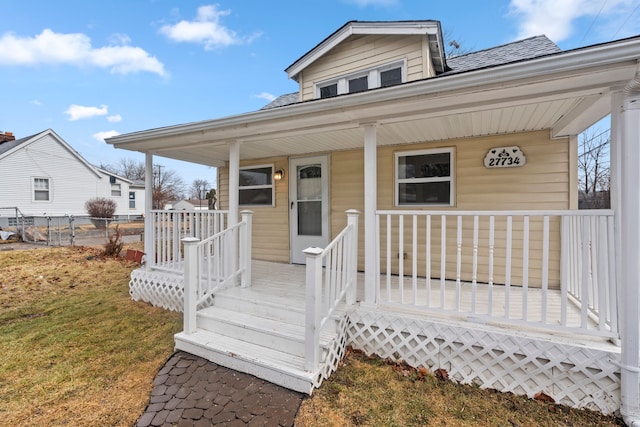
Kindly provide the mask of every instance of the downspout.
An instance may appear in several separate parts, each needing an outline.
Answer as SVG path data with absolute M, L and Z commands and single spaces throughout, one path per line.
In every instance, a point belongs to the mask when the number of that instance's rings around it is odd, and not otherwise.
M 640 65 L 633 79 L 629 81 L 623 91 L 621 110 L 622 151 L 621 162 L 625 166 L 622 170 L 626 178 L 621 180 L 621 208 L 620 222 L 621 236 L 620 255 L 623 261 L 619 264 L 621 268 L 621 302 L 622 316 L 620 324 L 622 337 L 621 359 L 621 414 L 625 423 L 629 426 L 640 427 L 640 322 L 637 315 L 637 308 L 640 303 L 640 291 L 638 287 L 638 258 L 640 254 L 640 246 L 637 242 L 640 232 L 640 226 L 637 215 L 640 211 L 640 199 L 637 195 L 637 185 L 640 180 L 640 175 L 634 169 L 634 162 L 640 159 L 640 153 L 638 147 L 640 143 L 640 125 L 637 121 L 640 117 Z

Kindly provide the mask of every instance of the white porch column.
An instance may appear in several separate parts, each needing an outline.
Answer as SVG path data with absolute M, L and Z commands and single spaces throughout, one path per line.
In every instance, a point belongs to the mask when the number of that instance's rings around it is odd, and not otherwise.
M 364 294 L 364 299 L 363 303 L 367 305 L 375 305 L 379 302 L 376 299 L 376 275 L 377 251 L 376 244 L 375 211 L 377 207 L 377 133 L 375 124 L 365 124 L 364 127 L 364 255 L 365 259 L 364 264 L 365 273 Z
M 145 202 L 144 225 L 144 241 L 145 267 L 147 269 L 155 264 L 154 229 L 154 218 L 152 213 L 153 207 L 153 188 L 154 184 L 153 179 L 153 155 L 147 152 L 145 155 Z
M 637 79 L 628 85 L 626 93 L 619 118 L 621 130 L 619 160 L 621 180 L 616 183 L 620 190 L 615 196 L 615 203 L 620 205 L 619 226 L 621 267 L 619 277 L 620 289 L 621 365 L 621 413 L 628 425 L 640 426 L 640 320 L 638 316 L 638 307 L 640 307 L 640 156 L 640 83 Z
M 228 226 L 238 223 L 239 219 L 239 173 L 240 151 L 240 142 L 235 141 L 229 144 L 229 186 L 228 190 L 229 204 Z

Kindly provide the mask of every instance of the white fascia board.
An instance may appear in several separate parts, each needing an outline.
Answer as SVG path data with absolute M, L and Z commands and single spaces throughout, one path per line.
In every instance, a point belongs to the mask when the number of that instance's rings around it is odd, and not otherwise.
M 263 122 L 308 114 L 320 113 L 410 97 L 478 87 L 498 83 L 541 77 L 552 74 L 567 73 L 631 61 L 637 62 L 640 58 L 640 37 L 611 44 L 596 46 L 506 65 L 455 74 L 444 75 L 402 85 L 349 95 L 294 104 L 268 110 L 262 110 L 229 117 L 148 130 L 108 138 L 105 142 L 123 147 L 129 143 L 182 134 L 234 127 L 243 128 Z
M 352 35 L 415 35 L 438 34 L 438 23 L 435 21 L 417 21 L 395 22 L 361 22 L 353 21 L 337 31 L 308 52 L 285 70 L 289 78 L 297 81 L 297 77 L 301 71 L 324 55 L 343 41 Z

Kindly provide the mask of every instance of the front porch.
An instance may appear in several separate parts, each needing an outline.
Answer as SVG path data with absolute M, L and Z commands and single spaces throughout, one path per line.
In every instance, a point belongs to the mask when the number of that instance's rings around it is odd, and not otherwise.
M 605 338 L 553 330 L 518 321 L 483 320 L 477 316 L 424 310 L 412 304 L 400 308 L 397 303 L 382 303 L 375 310 L 357 304 L 352 306 L 340 305 L 331 330 L 322 334 L 322 349 L 330 355 L 316 373 L 307 372 L 302 351 L 304 344 L 305 266 L 252 260 L 252 286 L 229 288 L 217 294 L 214 305 L 198 313 L 201 327 L 193 334 L 180 333 L 176 337 L 176 348 L 298 391 L 309 393 L 334 371 L 344 354 L 344 344 L 384 358 L 403 359 L 413 366 L 424 366 L 431 370 L 445 369 L 455 381 L 530 396 L 543 392 L 569 407 L 584 407 L 609 413 L 614 412 L 619 404 L 619 376 L 620 348 Z M 562 324 L 562 299 L 559 291 L 551 291 L 547 301 L 549 323 Z M 527 307 L 529 320 L 538 318 L 543 305 L 542 290 L 530 289 Z M 512 318 L 522 308 L 522 288 L 515 288 L 509 296 Z M 497 313 L 504 311 L 504 286 L 493 288 L 493 311 Z M 582 316 L 580 306 L 567 304 L 567 324 L 580 325 Z M 469 312 L 473 289 L 468 283 L 461 286 L 462 311 Z M 445 306 L 452 307 L 456 304 L 455 281 L 446 281 Z M 488 301 L 490 289 L 487 285 L 476 288 L 476 300 Z M 358 301 L 363 297 L 364 273 L 358 273 Z M 432 280 L 430 290 L 439 301 L 440 280 Z M 386 275 L 382 275 L 380 293 L 386 293 Z M 411 285 L 405 282 L 405 294 L 411 294 Z M 400 276 L 392 276 L 392 286 L 397 285 Z M 419 285 L 424 291 L 425 279 L 419 279 Z M 171 280 L 172 273 L 164 272 L 163 276 Z M 595 328 L 598 324 L 590 319 L 589 326 Z M 288 353 L 297 346 L 297 354 Z M 398 287 L 393 294 L 400 295 Z
M 307 266 L 250 260 L 251 215 L 246 211 L 238 225 L 224 229 L 226 211 L 171 217 L 171 213 L 155 212 L 154 238 L 156 257 L 131 275 L 131 296 L 181 312 L 186 306 L 184 331 L 176 336 L 176 348 L 308 394 L 337 368 L 347 344 L 384 358 L 403 359 L 412 365 L 445 370 L 457 381 L 533 396 L 540 391 L 567 405 L 613 412 L 620 406 L 620 354 L 614 277 L 612 212 L 486 212 L 446 212 L 378 211 L 375 242 L 380 259 L 373 282 L 355 271 L 356 214 L 351 212 L 351 222 L 323 254 L 322 250 L 307 250 Z M 365 294 L 374 287 L 375 304 L 365 303 Z M 195 285 L 191 297 L 181 286 L 191 280 Z M 192 236 L 204 237 L 215 231 L 214 235 L 198 244 Z M 563 267 L 554 274 L 553 263 Z

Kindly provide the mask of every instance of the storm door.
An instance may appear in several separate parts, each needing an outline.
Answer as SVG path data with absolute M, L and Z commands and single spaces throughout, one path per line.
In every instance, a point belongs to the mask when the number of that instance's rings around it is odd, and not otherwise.
M 289 171 L 289 193 L 291 262 L 301 264 L 305 263 L 305 257 L 302 251 L 307 248 L 312 246 L 324 248 L 329 244 L 328 161 L 327 155 L 311 157 L 291 159 Z

